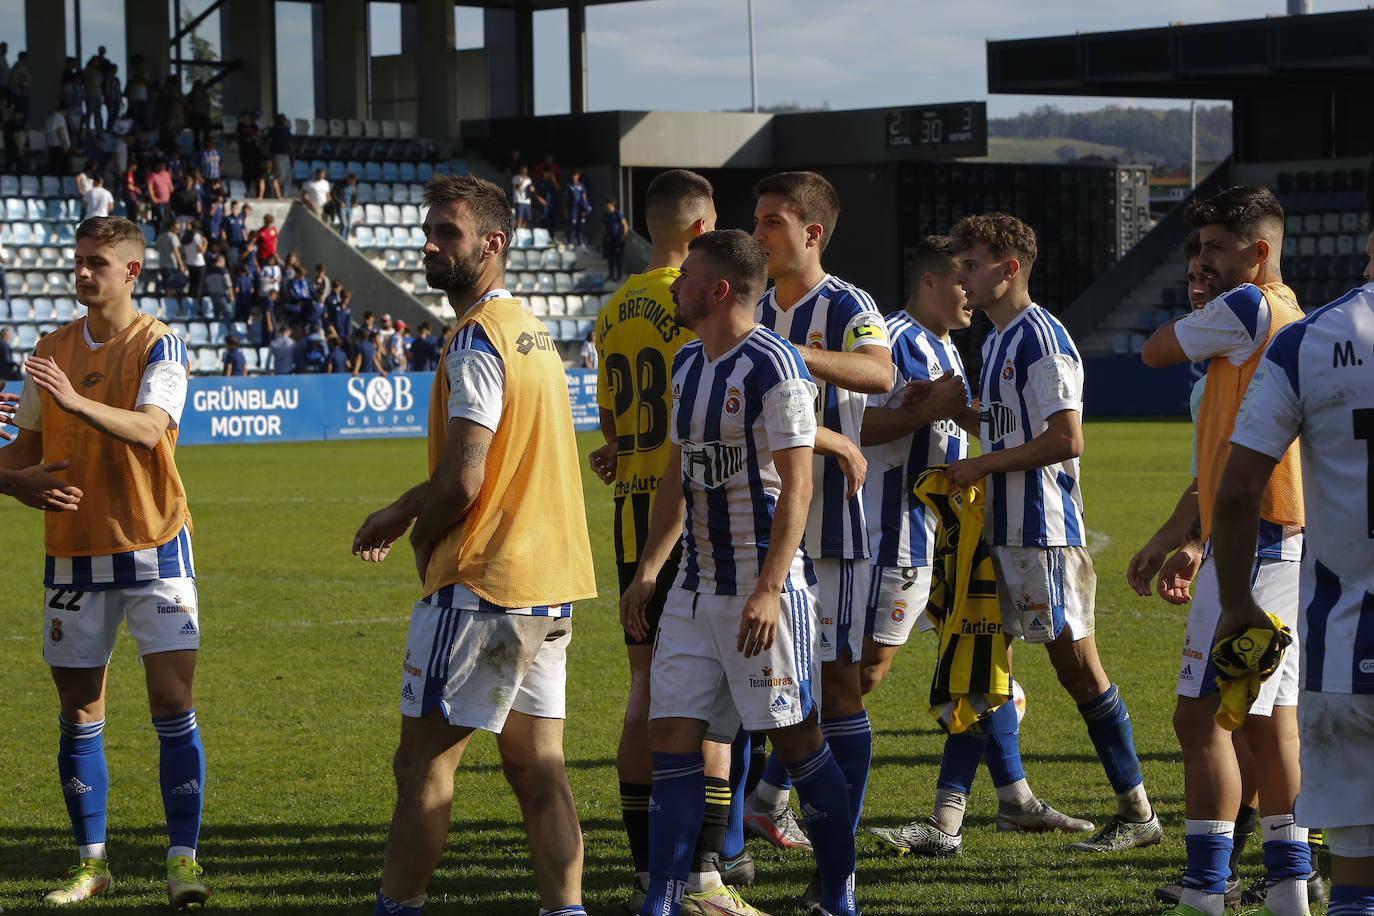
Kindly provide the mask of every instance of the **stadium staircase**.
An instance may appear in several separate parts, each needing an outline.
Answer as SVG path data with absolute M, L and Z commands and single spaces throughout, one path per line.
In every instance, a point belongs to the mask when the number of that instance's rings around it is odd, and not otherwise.
M 1149 233 L 1063 313 L 1063 319 L 1085 356 L 1138 355 L 1147 336 L 1166 321 L 1188 311 L 1184 265 L 1179 250 L 1188 232 L 1183 215 L 1189 199 L 1211 195 L 1232 184 L 1258 184 L 1272 188 L 1283 204 L 1287 215 L 1281 263 L 1283 276 L 1306 310 L 1325 304 L 1359 283 L 1364 263 L 1364 228 L 1362 220 L 1367 163 L 1362 160 L 1326 160 L 1235 165 L 1228 159 L 1209 175 L 1188 198 L 1171 210 Z

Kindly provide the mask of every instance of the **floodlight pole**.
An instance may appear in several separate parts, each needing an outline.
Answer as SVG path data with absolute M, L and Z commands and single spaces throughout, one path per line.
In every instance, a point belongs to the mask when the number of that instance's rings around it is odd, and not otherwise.
M 1190 105 L 1191 133 L 1190 152 L 1190 190 L 1195 189 L 1197 184 L 1197 100 L 1191 100 Z
M 750 70 L 751 92 L 751 109 L 754 113 L 758 113 L 758 95 L 756 71 L 754 23 L 753 8 L 753 0 L 746 0 L 748 16 L 749 58 Z

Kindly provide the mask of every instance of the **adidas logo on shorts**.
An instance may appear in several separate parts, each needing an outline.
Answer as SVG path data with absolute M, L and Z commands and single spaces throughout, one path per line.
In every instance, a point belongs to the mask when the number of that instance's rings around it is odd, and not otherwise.
M 188 620 L 183 627 L 180 628 L 178 632 L 180 636 L 196 636 L 198 631 L 193 621 Z
M 779 695 L 770 703 L 770 709 L 774 711 L 779 711 L 788 709 L 790 706 L 790 701 L 784 695 Z
M 71 795 L 80 795 L 92 792 L 92 788 L 80 781 L 77 777 L 74 776 L 62 786 L 64 794 Z
M 198 795 L 201 791 L 201 787 L 198 779 L 193 779 L 171 790 L 170 794 L 177 795 Z
M 403 687 L 401 694 L 403 700 L 413 701 L 416 699 L 410 684 L 408 681 Z

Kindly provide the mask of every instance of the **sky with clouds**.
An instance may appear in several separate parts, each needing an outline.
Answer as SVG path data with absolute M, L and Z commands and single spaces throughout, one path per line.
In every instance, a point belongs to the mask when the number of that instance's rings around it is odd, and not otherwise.
M 987 99 L 991 117 L 1011 115 L 1048 102 L 1079 111 L 1114 103 L 1151 105 L 1151 101 L 987 95 L 985 41 L 1162 26 L 1174 22 L 1212 22 L 1285 14 L 1288 0 L 1153 0 L 1149 3 L 1087 2 L 1080 0 L 964 0 L 953 4 L 916 0 L 753 0 L 759 104 L 795 103 L 843 109 Z M 718 110 L 750 106 L 747 0 L 642 0 L 588 7 L 588 94 L 592 110 Z M 312 115 L 308 74 L 313 56 L 297 53 L 309 40 L 309 12 L 305 2 L 280 2 L 277 8 L 281 108 L 294 116 Z M 568 111 L 567 14 L 559 10 L 535 13 L 536 111 L 542 115 Z M 83 53 L 89 57 L 97 44 L 108 44 L 111 58 L 123 63 L 123 4 L 115 0 L 83 0 L 82 11 Z M 400 51 L 400 5 L 394 2 L 372 3 L 373 53 L 390 54 Z M 12 53 L 23 47 L 24 0 L 0 0 L 0 37 L 8 38 Z M 460 48 L 481 45 L 481 10 L 459 7 L 454 17 Z M 1310 0 L 1313 13 L 1364 8 L 1354 0 Z M 198 11 L 208 0 L 182 0 L 182 8 Z M 54 0 L 66 3 L 70 36 L 74 0 Z M 217 32 L 218 13 L 204 24 Z M 1160 100 L 1160 106 L 1181 106 L 1180 100 Z

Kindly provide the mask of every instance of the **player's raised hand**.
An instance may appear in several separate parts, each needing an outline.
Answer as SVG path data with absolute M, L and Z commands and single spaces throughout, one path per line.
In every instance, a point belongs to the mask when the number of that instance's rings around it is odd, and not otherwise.
M 385 559 L 395 541 L 405 534 L 413 522 L 413 518 L 406 518 L 391 505 L 369 514 L 355 534 L 352 545 L 352 553 L 367 562 L 380 562 Z
M 1148 597 L 1152 594 L 1154 578 L 1163 566 L 1167 551 L 1152 538 L 1149 542 L 1136 553 L 1130 560 L 1126 574 L 1127 582 L 1140 597 Z
M 737 650 L 747 658 L 753 657 L 771 649 L 775 638 L 781 606 L 778 594 L 767 594 L 761 595 L 756 591 L 750 597 L 742 610 L 740 627 L 737 636 Z
M 591 452 L 588 458 L 591 469 L 603 483 L 608 484 L 614 482 L 618 460 L 618 446 L 616 442 L 607 443 Z
M 75 391 L 66 375 L 53 358 L 32 356 L 25 363 L 25 368 L 29 376 L 40 389 L 47 392 L 62 409 L 71 411 L 84 399 Z
M 1157 587 L 1160 596 L 1172 604 L 1181 605 L 1190 602 L 1192 597 L 1190 589 L 1201 564 L 1201 555 L 1192 548 L 1184 547 L 1178 550 L 1165 561 L 1159 573 Z
M 636 576 L 627 590 L 622 594 L 619 607 L 622 627 L 632 638 L 641 641 L 648 636 L 648 627 L 645 609 L 655 589 L 655 581 L 651 579 L 643 579 Z
M 66 461 L 42 464 L 15 471 L 12 478 L 11 495 L 25 505 L 45 511 L 75 511 L 83 494 L 80 488 L 69 484 L 54 475 L 57 471 L 65 470 L 70 464 Z

